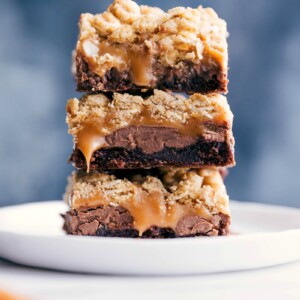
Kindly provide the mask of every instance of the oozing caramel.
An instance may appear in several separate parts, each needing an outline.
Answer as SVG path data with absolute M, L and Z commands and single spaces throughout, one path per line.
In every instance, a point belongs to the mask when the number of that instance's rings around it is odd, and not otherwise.
M 139 86 L 149 86 L 153 80 L 152 65 L 152 55 L 146 49 L 146 47 L 144 51 L 134 49 L 137 48 L 130 45 L 124 45 L 120 46 L 116 44 L 112 44 L 105 40 L 98 43 L 100 44 L 96 46 L 88 40 L 83 43 L 83 47 L 89 47 L 91 52 L 95 53 L 87 58 L 89 66 L 93 72 L 102 77 L 108 69 L 103 67 L 107 64 L 110 65 L 110 69 L 114 67 L 120 71 L 127 70 L 131 77 L 132 82 Z M 101 57 L 106 58 L 101 64 L 97 60 L 97 56 Z
M 170 204 L 166 203 L 163 194 L 159 191 L 154 191 L 150 193 L 147 193 L 143 191 L 139 191 L 138 193 L 127 201 L 123 202 L 119 205 L 126 209 L 132 216 L 134 220 L 134 228 L 138 230 L 140 235 L 152 226 L 156 226 L 164 228 L 170 228 L 175 230 L 178 222 L 182 217 L 193 215 L 197 215 L 210 220 L 211 215 L 207 209 L 202 206 L 197 208 L 193 207 L 190 207 L 176 203 Z M 101 205 L 106 206 L 112 204 L 100 194 L 99 194 L 94 197 L 89 199 L 77 199 L 76 203 L 72 203 L 72 207 L 76 209 L 84 207 L 96 207 Z
M 87 165 L 87 172 L 89 172 L 90 162 L 92 156 L 94 152 L 107 144 L 105 140 L 105 138 L 101 132 L 101 127 L 96 123 L 91 122 L 86 124 L 85 125 L 79 132 L 77 136 L 77 148 L 81 150 L 81 151 L 85 157 Z

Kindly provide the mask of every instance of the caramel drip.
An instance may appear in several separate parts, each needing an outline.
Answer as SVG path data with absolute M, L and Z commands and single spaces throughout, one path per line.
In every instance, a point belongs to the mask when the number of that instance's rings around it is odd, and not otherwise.
M 112 44 L 107 41 L 101 41 L 98 47 L 99 50 L 98 55 L 101 57 L 108 55 L 112 56 L 111 67 L 115 67 L 121 71 L 128 69 L 131 79 L 133 83 L 139 86 L 149 86 L 153 80 L 152 67 L 152 55 L 146 51 L 136 50 L 131 45 L 125 46 L 121 46 L 114 44 Z M 103 67 L 99 67 L 93 60 L 88 61 L 92 67 L 92 69 L 94 65 L 94 72 L 101 76 L 105 75 Z
M 97 123 L 93 123 L 91 122 L 84 125 L 82 131 L 81 129 L 77 135 L 77 143 L 76 145 L 78 149 L 82 152 L 86 160 L 87 168 L 87 172 L 89 172 L 91 158 L 94 152 L 102 147 L 106 145 L 105 137 L 101 132 L 101 128 Z
M 122 203 L 122 206 L 130 212 L 134 219 L 134 227 L 139 231 L 140 235 L 146 230 L 153 225 L 164 227 L 162 225 L 166 218 L 166 207 L 163 196 L 159 191 L 150 193 L 152 194 L 148 194 L 142 191 L 136 198 L 133 198 L 129 201 Z
M 162 193 L 158 191 L 154 191 L 150 193 L 147 193 L 143 191 L 139 191 L 137 195 L 128 200 L 121 203 L 119 205 L 126 209 L 132 216 L 134 220 L 134 228 L 138 230 L 140 235 L 152 226 L 156 226 L 164 228 L 172 228 L 175 232 L 177 224 L 181 218 L 191 215 L 197 215 L 210 220 L 211 215 L 207 209 L 203 207 L 199 208 L 193 208 L 177 203 L 172 204 L 167 204 Z M 96 207 L 101 205 L 106 206 L 110 204 L 108 199 L 107 199 L 99 194 L 89 199 L 76 199 L 76 203 L 71 203 L 73 208 L 88 207 Z
M 150 54 L 146 53 L 143 56 L 143 53 L 131 51 L 130 50 L 129 55 L 131 63 L 131 73 L 133 83 L 139 86 L 150 86 L 153 79 L 152 68 L 152 59 Z

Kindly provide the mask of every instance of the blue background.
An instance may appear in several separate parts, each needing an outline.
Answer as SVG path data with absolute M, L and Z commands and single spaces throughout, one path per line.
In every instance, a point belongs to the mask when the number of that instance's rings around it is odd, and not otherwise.
M 106 9 L 111 1 L 95 0 L 28 0 L 24 1 L 0 0 L 0 95 L 1 99 L 0 114 L 0 206 L 25 202 L 52 199 L 60 199 L 66 183 L 66 178 L 72 168 L 66 164 L 72 148 L 71 137 L 67 135 L 67 128 L 65 124 L 65 106 L 67 99 L 76 95 L 74 81 L 70 74 L 71 52 L 75 44 L 78 30 L 77 23 L 81 12 L 100 12 Z M 200 4 L 213 7 L 228 22 L 230 59 L 230 81 L 228 99 L 235 115 L 234 132 L 236 140 L 236 154 L 237 166 L 232 170 L 226 182 L 231 198 L 246 201 L 253 201 L 282 204 L 300 207 L 300 123 L 299 119 L 300 109 L 299 89 L 300 83 L 300 0 L 264 0 L 156 1 L 145 0 L 138 3 L 160 6 L 165 9 L 180 5 L 194 7 Z

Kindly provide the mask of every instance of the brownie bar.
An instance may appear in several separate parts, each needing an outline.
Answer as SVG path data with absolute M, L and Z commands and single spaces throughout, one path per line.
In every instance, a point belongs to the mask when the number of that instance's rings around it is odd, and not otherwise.
M 151 168 L 166 165 L 192 167 L 223 166 L 231 166 L 235 164 L 234 157 L 234 140 L 232 134 L 232 114 L 225 97 L 218 94 L 212 94 L 205 96 L 197 93 L 188 98 L 156 90 L 152 96 L 137 96 L 115 93 L 110 98 L 104 94 L 90 95 L 83 97 L 80 101 L 76 99 L 69 100 L 67 107 L 67 122 L 69 126 L 69 131 L 74 137 L 74 151 L 69 160 L 79 169 L 94 170 L 128 168 Z
M 69 204 L 70 209 L 64 216 L 64 229 L 68 234 L 81 235 L 154 238 L 169 238 L 193 236 L 208 236 L 225 235 L 229 233 L 230 215 L 228 198 L 221 174 L 218 169 L 192 169 L 170 168 L 157 168 L 159 169 L 144 170 L 104 172 L 92 172 L 88 174 L 84 172 L 73 173 L 66 190 L 65 199 Z
M 158 8 L 145 6 L 139 6 L 131 0 L 115 0 L 104 13 L 95 15 L 89 14 L 81 14 L 79 25 L 80 32 L 76 48 L 75 58 L 77 90 L 88 92 L 129 91 L 145 89 L 159 89 L 190 93 L 227 92 L 227 66 L 228 62 L 227 37 L 227 30 L 225 21 L 219 18 L 211 8 L 204 9 L 200 5 L 197 9 L 177 7 L 165 12 Z
M 115 207 L 111 206 L 106 207 L 100 206 L 95 208 L 87 208 L 76 210 L 72 210 L 63 215 L 64 221 L 63 228 L 67 234 L 74 235 L 84 235 L 105 237 L 144 238 L 148 238 L 152 239 L 161 238 L 191 237 L 200 236 L 207 236 L 228 235 L 229 231 L 230 217 L 221 213 L 212 217 L 212 220 L 208 220 L 199 216 L 186 216 L 181 218 L 177 224 L 175 229 L 152 226 L 139 235 L 139 231 L 134 228 L 134 220 L 131 214 L 125 209 L 120 206 Z

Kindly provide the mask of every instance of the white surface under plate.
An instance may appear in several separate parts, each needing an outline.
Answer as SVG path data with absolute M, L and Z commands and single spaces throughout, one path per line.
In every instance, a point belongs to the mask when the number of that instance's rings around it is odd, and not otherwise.
M 143 274 L 170 275 L 210 273 L 252 269 L 281 264 L 300 259 L 300 210 L 275 206 L 231 201 L 232 219 L 232 231 L 238 234 L 225 237 L 189 238 L 159 240 L 66 236 L 62 230 L 62 219 L 59 214 L 66 210 L 66 206 L 60 201 L 53 201 L 13 206 L 0 209 L 0 257 L 25 265 L 68 271 L 110 274 Z

